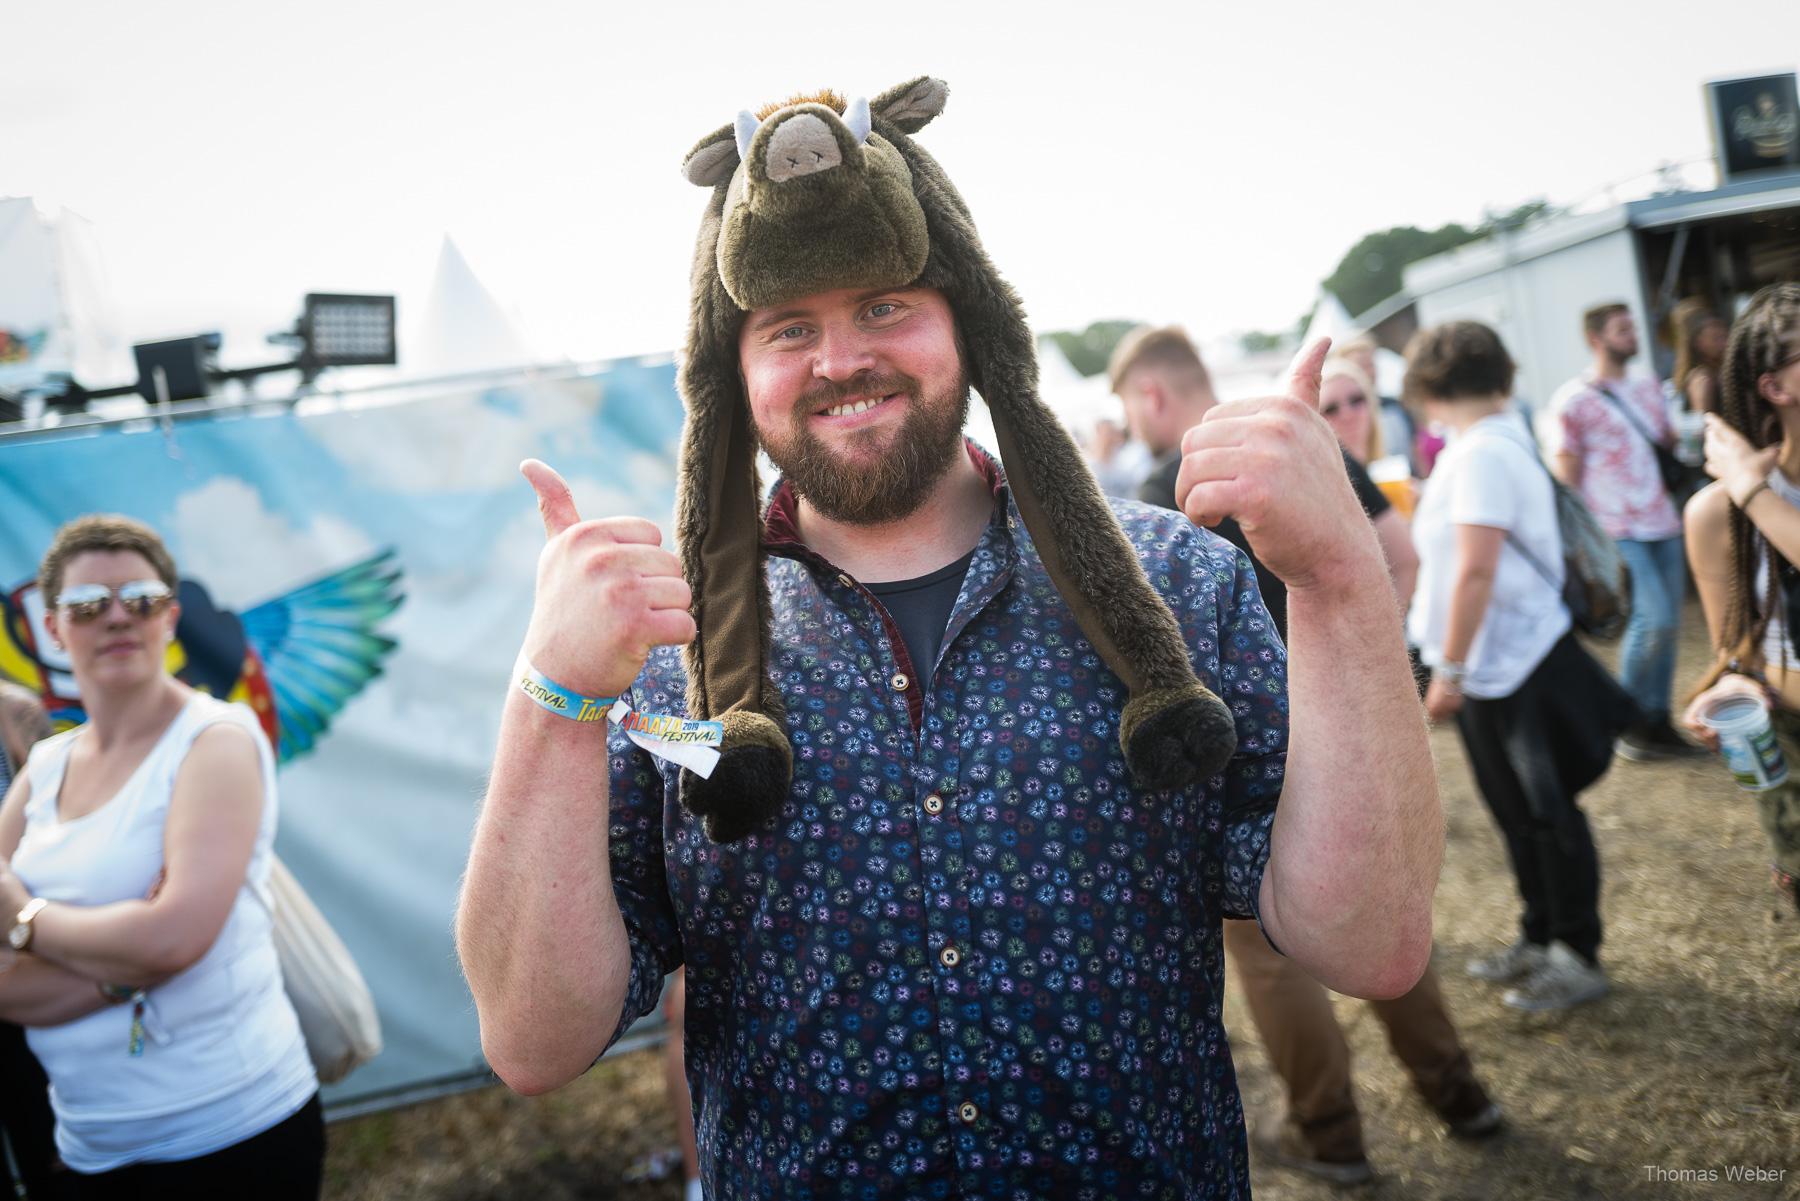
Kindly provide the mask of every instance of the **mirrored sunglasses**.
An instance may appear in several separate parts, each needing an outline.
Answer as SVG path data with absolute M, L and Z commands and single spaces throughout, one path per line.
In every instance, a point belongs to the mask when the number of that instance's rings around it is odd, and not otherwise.
M 1342 402 L 1334 402 L 1324 405 L 1320 411 L 1322 416 L 1328 419 L 1334 416 L 1342 409 L 1351 409 L 1363 407 L 1367 402 L 1367 397 L 1359 392 L 1350 396 Z
M 165 610 L 173 599 L 172 590 L 160 579 L 145 579 L 126 582 L 114 588 L 99 584 L 77 585 L 62 591 L 55 604 L 66 611 L 70 621 L 80 624 L 96 620 L 108 611 L 115 596 L 130 616 L 141 619 L 154 616 Z

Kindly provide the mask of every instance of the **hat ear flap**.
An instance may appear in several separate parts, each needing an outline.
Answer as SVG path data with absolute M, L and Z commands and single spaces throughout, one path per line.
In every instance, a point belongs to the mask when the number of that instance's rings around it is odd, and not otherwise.
M 928 221 L 931 252 L 921 283 L 943 291 L 954 309 L 967 353 L 969 379 L 989 406 L 1012 494 L 1041 560 L 1089 641 L 1131 693 L 1121 721 L 1121 742 L 1136 785 L 1148 789 L 1176 788 L 1221 772 L 1236 749 L 1235 723 L 1228 708 L 1196 678 L 1185 639 L 1167 604 L 1152 588 L 1139 561 L 1068 433 L 1039 398 L 1036 348 L 1019 299 L 987 257 L 965 206 L 934 160 L 907 137 L 895 142 L 905 157 Z
M 676 514 L 678 550 L 684 575 L 692 590 L 697 636 L 684 650 L 689 715 L 724 723 L 721 758 L 708 778 L 683 769 L 680 784 L 681 804 L 704 821 L 708 836 L 729 843 L 764 827 L 784 806 L 791 778 L 792 752 L 783 728 L 784 705 L 768 674 L 771 613 L 761 551 L 761 513 L 754 432 L 738 374 L 736 339 L 742 317 L 717 276 L 716 249 L 724 189 L 716 190 L 697 244 L 688 342 L 678 381 L 688 410 L 682 440 Z

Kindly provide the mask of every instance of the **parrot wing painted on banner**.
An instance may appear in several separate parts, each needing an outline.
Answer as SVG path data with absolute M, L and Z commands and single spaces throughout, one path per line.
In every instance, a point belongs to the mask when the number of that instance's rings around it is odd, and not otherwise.
M 239 613 L 217 607 L 200 581 L 184 578 L 177 583 L 181 613 L 166 664 L 175 676 L 199 691 L 253 708 L 281 764 L 313 750 L 339 710 L 382 672 L 382 663 L 398 644 L 375 628 L 404 601 L 400 563 L 391 548 L 308 582 Z M 0 594 L 0 675 L 38 692 L 59 731 L 86 720 L 68 665 L 44 647 L 41 628 L 30 614 L 42 611 L 35 582 L 28 582 L 9 594 Z
M 344 705 L 382 672 L 382 662 L 398 643 L 375 630 L 379 622 L 398 608 L 405 596 L 400 587 L 401 572 L 391 551 L 384 551 L 365 560 L 305 584 L 246 610 L 241 616 L 243 636 L 261 663 L 276 718 L 273 740 L 280 763 L 309 752 Z

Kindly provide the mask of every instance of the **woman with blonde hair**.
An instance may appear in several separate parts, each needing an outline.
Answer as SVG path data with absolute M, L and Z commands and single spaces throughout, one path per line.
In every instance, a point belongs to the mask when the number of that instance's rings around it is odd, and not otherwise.
M 1341 445 L 1365 468 L 1385 455 L 1377 411 L 1379 400 L 1372 380 L 1364 370 L 1348 357 L 1334 355 L 1326 360 L 1321 377 L 1319 412 L 1331 426 Z
M 277 804 L 273 755 L 252 712 L 197 692 L 170 676 L 166 663 L 179 614 L 175 564 L 153 530 L 127 518 L 89 515 L 60 529 L 39 568 L 49 636 L 67 656 L 87 714 L 86 723 L 37 744 L 0 806 L 0 969 L 0 1018 L 21 1024 L 51 1083 L 58 1152 L 72 1172 L 77 1197 L 214 1196 L 317 1198 L 322 1170 L 323 1130 L 316 1078 L 274 954 L 269 883 Z
M 1719 408 L 1720 374 L 1727 346 L 1728 327 L 1701 298 L 1689 297 L 1675 306 L 1670 318 L 1676 358 L 1670 383 L 1687 410 L 1698 413 L 1716 412 Z
M 1761 289 L 1732 327 L 1720 381 L 1720 412 L 1706 417 L 1706 469 L 1717 480 L 1691 499 L 1684 514 L 1690 563 L 1718 661 L 1712 676 L 1687 709 L 1683 724 L 1696 737 L 1717 751 L 1719 739 L 1700 717 L 1710 703 L 1735 695 L 1749 696 L 1770 709 L 1773 731 L 1790 769 L 1787 783 L 1756 794 L 1761 821 L 1770 842 L 1774 884 L 1790 905 L 1800 907 L 1800 684 L 1800 494 L 1800 284 L 1787 283 Z

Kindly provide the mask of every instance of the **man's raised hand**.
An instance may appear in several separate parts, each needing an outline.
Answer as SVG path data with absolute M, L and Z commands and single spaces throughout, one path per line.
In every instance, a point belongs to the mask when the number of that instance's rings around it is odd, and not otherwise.
M 659 645 L 685 645 L 697 635 L 689 609 L 692 597 L 675 555 L 660 548 L 661 533 L 652 522 L 631 516 L 581 521 L 566 481 L 544 462 L 528 458 L 519 469 L 536 493 L 547 541 L 538 561 L 534 606 L 525 641 L 525 656 L 536 669 L 561 685 L 587 695 L 614 696 L 624 692 L 640 672 L 651 649 Z
M 1380 551 L 1346 474 L 1342 452 L 1332 430 L 1317 413 L 1321 375 L 1330 340 L 1321 338 L 1299 352 L 1291 367 L 1285 395 L 1219 404 L 1184 435 L 1175 493 L 1181 509 L 1194 523 L 1210 527 L 1229 515 L 1237 521 L 1258 558 L 1293 590 L 1326 586 L 1341 578 L 1354 578 L 1358 557 L 1371 554 L 1376 567 L 1381 565 Z

